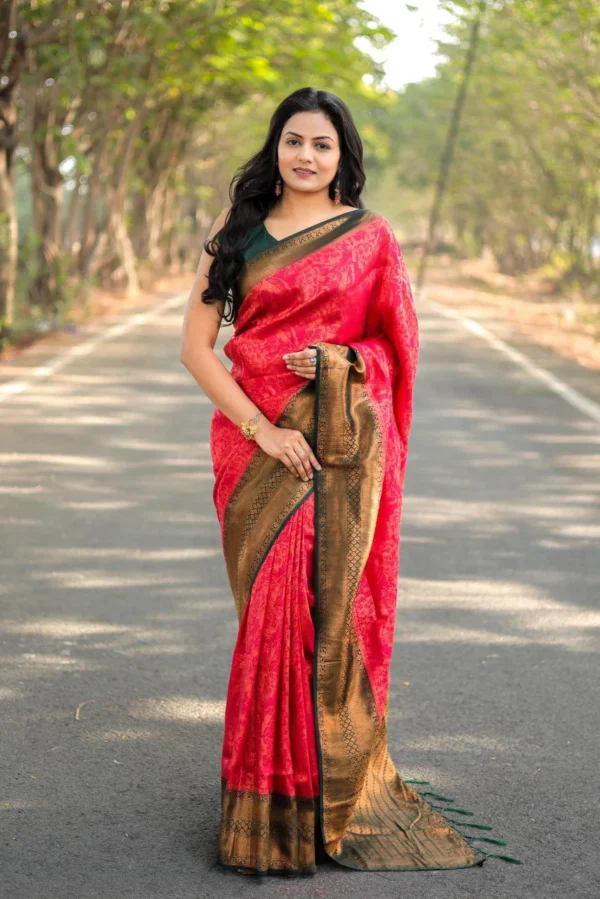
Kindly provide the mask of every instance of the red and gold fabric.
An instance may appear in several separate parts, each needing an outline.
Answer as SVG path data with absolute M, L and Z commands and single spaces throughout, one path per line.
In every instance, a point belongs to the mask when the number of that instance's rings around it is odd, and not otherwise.
M 323 467 L 306 483 L 244 436 L 218 408 L 212 418 L 210 440 L 215 479 L 214 496 L 226 565 L 239 623 L 227 693 L 221 775 L 222 808 L 218 845 L 218 863 L 268 873 L 315 873 L 315 831 L 320 829 L 327 854 L 343 866 L 366 871 L 448 869 L 480 864 L 484 856 L 398 774 L 388 748 L 387 731 L 389 679 L 395 627 L 403 490 L 412 417 L 412 399 L 419 352 L 418 320 L 401 249 L 388 220 L 372 211 L 359 208 L 278 242 L 246 261 L 240 280 L 244 299 L 225 353 L 232 363 L 231 374 L 271 422 L 302 431 Z M 286 367 L 282 354 L 314 346 L 317 359 L 316 379 L 305 380 Z

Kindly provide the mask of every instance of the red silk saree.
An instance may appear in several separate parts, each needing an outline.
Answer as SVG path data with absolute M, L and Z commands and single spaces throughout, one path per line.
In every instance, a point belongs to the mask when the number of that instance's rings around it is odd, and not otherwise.
M 247 260 L 239 278 L 244 299 L 225 353 L 232 362 L 231 374 L 272 423 L 301 430 L 323 468 L 305 482 L 251 441 L 217 408 L 211 421 L 210 443 L 215 478 L 214 495 L 226 566 L 239 622 L 227 694 L 221 774 L 222 811 L 218 842 L 218 864 L 269 873 L 312 873 L 316 872 L 315 833 L 319 830 L 327 855 L 342 865 L 365 871 L 458 868 L 482 863 L 483 855 L 397 772 L 387 747 L 388 690 L 395 624 L 402 502 L 419 346 L 418 322 L 401 249 L 386 218 L 370 210 L 355 209 L 277 242 Z M 317 359 L 316 380 L 308 380 L 287 369 L 281 354 L 314 346 Z

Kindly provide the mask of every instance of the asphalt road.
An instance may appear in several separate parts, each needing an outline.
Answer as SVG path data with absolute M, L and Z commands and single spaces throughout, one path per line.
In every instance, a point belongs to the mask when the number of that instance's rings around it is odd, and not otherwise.
M 491 859 L 482 867 L 451 872 L 362 873 L 327 864 L 312 878 L 253 880 L 215 867 L 224 700 L 237 625 L 225 570 L 212 494 L 208 428 L 213 407 L 178 360 L 182 304 L 130 329 L 2 403 L 2 555 L 0 877 L 2 899 L 186 899 L 243 896 L 334 897 L 382 899 L 585 899 L 599 895 L 598 801 L 600 538 L 600 427 L 490 346 L 423 303 L 419 308 L 422 342 L 406 488 L 389 724 L 390 753 L 403 776 L 422 778 L 491 825 L 522 866 Z M 598 396 L 598 375 L 577 368 L 577 388 Z M 565 375 L 564 363 L 547 351 L 543 362 Z M 41 360 L 39 351 L 16 363 L 25 369 Z

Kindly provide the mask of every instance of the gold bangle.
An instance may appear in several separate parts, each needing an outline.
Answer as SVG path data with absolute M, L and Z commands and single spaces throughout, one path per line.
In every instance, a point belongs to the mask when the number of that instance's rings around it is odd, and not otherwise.
M 251 419 L 241 422 L 240 427 L 242 433 L 246 439 L 254 439 L 258 426 L 258 421 L 262 415 L 262 411 L 259 410 Z

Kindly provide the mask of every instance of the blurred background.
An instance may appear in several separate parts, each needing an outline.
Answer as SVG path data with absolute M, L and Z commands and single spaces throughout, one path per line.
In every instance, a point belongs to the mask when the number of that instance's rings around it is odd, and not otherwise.
M 272 109 L 290 91 L 308 85 L 336 92 L 350 105 L 364 142 L 367 174 L 365 205 L 385 215 L 396 228 L 418 286 L 428 278 L 444 302 L 468 302 L 497 307 L 540 340 L 600 370 L 600 236 L 599 232 L 600 8 L 595 0 L 515 0 L 391 3 L 386 0 L 210 0 L 6 0 L 0 11 L 0 349 L 5 354 L 53 328 L 75 329 L 91 317 L 128 307 L 156 295 L 160 288 L 185 289 L 191 282 L 210 223 L 228 200 L 228 186 L 235 169 L 262 143 Z

